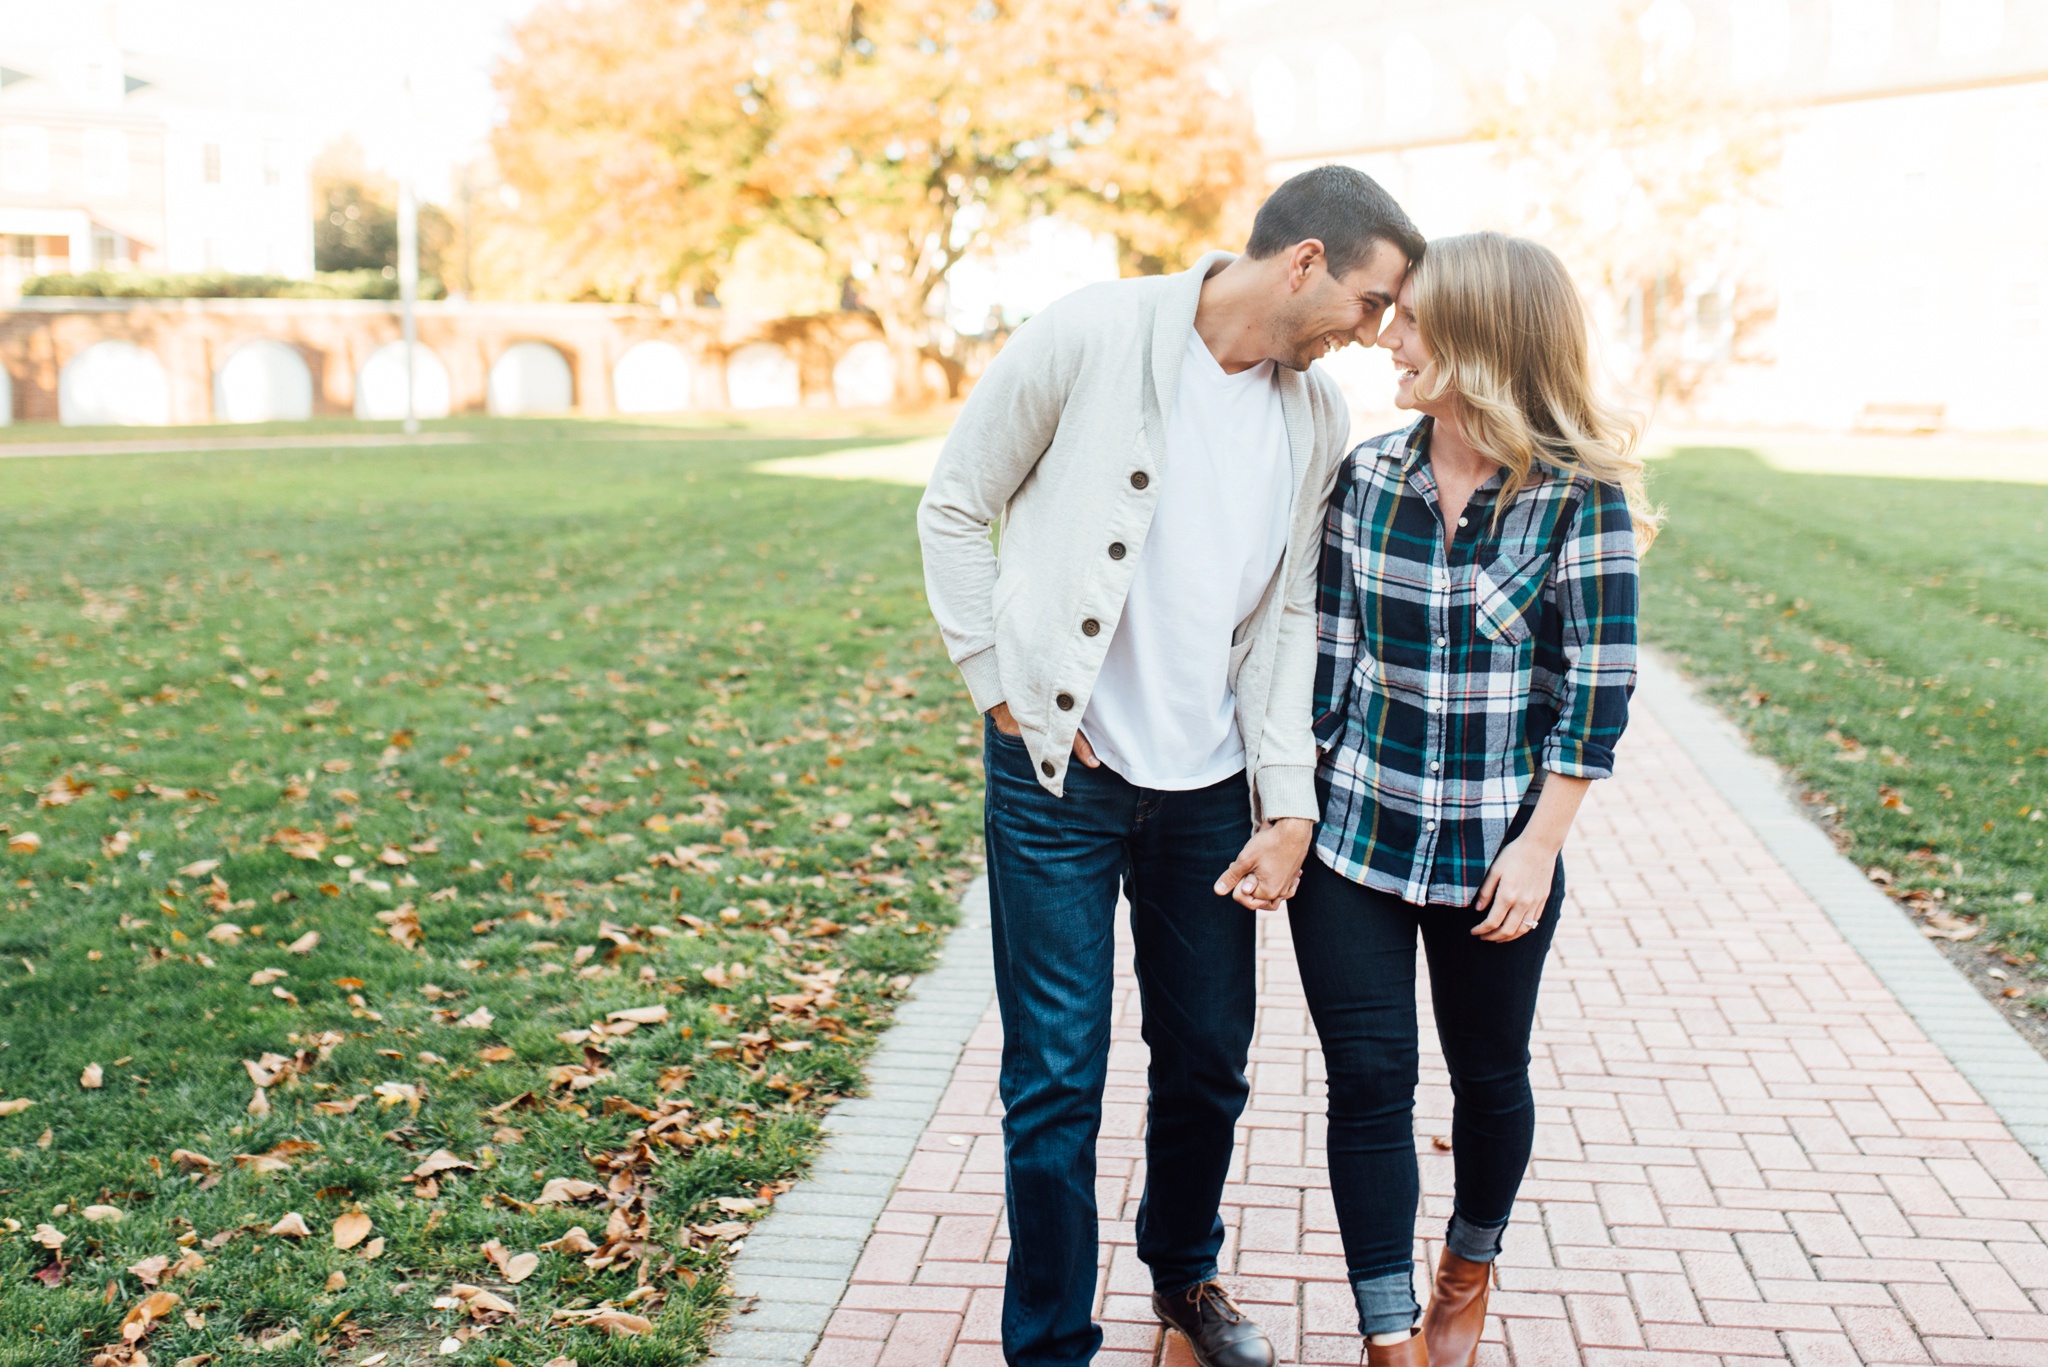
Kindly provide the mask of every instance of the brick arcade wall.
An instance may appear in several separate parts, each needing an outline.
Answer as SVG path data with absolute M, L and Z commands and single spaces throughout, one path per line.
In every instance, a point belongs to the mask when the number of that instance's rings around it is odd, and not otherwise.
M 59 419 L 59 381 L 64 365 L 97 341 L 129 341 L 158 356 L 168 373 L 172 423 L 213 421 L 213 376 L 235 348 L 255 338 L 280 341 L 297 349 L 312 375 L 315 415 L 344 416 L 354 411 L 356 376 L 374 350 L 401 337 L 399 307 L 392 302 L 347 300 L 25 298 L 0 310 L 0 363 L 12 381 L 15 420 L 53 422 Z M 716 310 L 691 310 L 673 315 L 629 305 L 433 301 L 416 305 L 417 339 L 437 354 L 449 372 L 451 413 L 483 413 L 492 363 L 516 342 L 539 341 L 555 347 L 568 359 L 574 381 L 574 412 L 592 417 L 613 414 L 612 368 L 629 348 L 644 339 L 671 342 L 692 359 L 694 408 L 725 409 L 724 360 L 749 342 L 772 341 L 798 359 L 805 404 L 832 404 L 831 363 L 854 343 L 880 335 L 870 319 L 858 313 L 764 322 L 732 318 Z

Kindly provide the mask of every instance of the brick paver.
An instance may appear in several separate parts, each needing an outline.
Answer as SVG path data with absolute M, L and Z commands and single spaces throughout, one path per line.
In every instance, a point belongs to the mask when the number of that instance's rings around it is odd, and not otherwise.
M 1650 714 L 1637 712 L 1615 781 L 1596 785 L 1567 855 L 1570 892 L 1543 987 L 1533 1053 L 1540 1120 L 1535 1155 L 1505 1247 L 1482 1364 L 1562 1364 L 2019 1364 L 2048 1367 L 2048 1184 L 2040 1168 Z M 997 1073 L 1000 1028 L 992 1008 L 961 1057 L 938 1110 L 866 1247 L 814 1358 L 822 1367 L 998 1367 L 1004 1229 Z M 1225 1281 L 1293 1363 L 1355 1365 L 1363 1358 L 1326 1182 L 1323 1063 L 1302 1000 L 1284 916 L 1261 920 L 1261 1019 L 1251 1058 L 1253 1088 L 1226 1197 Z M 1102 1367 L 1193 1367 L 1184 1343 L 1157 1330 L 1132 1238 L 1142 1165 L 1145 1054 L 1125 941 L 1099 1163 L 1104 1246 L 1097 1312 L 1106 1330 Z M 1425 1188 L 1416 1253 L 1432 1265 L 1450 1206 L 1450 1160 L 1431 1141 L 1449 1133 L 1450 1093 L 1427 1027 L 1416 1131 Z

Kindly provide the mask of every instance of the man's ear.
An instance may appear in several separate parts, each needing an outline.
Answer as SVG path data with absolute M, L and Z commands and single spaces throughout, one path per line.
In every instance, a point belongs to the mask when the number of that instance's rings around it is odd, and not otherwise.
M 1288 256 L 1288 285 L 1291 292 L 1298 291 L 1306 286 L 1318 270 L 1327 269 L 1327 258 L 1323 243 L 1319 239 L 1309 238 L 1295 244 Z

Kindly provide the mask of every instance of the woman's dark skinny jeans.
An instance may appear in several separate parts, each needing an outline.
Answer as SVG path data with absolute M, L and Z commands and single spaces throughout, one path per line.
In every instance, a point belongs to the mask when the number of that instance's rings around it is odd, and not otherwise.
M 1414 905 L 1340 877 L 1311 854 L 1288 912 L 1300 974 L 1328 1070 L 1328 1158 L 1334 1202 L 1363 1334 L 1400 1332 L 1413 1324 L 1419 1312 L 1412 1288 L 1413 1243 L 1420 1188 L 1412 1115 L 1419 1068 L 1414 946 L 1419 932 L 1428 962 L 1436 1022 L 1453 1089 L 1454 1214 L 1447 1239 L 1451 1250 L 1476 1261 L 1492 1260 L 1533 1147 L 1534 1119 L 1528 1049 L 1542 966 L 1557 925 L 1565 885 L 1561 860 L 1540 926 L 1512 942 L 1491 943 L 1468 933 L 1486 914 L 1471 908 Z

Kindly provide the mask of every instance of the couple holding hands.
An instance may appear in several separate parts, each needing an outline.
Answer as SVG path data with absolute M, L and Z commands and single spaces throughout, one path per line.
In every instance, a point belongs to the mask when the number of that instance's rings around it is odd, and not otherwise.
M 1244 254 L 1212 253 L 1179 275 L 1100 283 L 1064 298 L 1020 327 L 978 383 L 947 440 L 919 512 L 930 605 L 985 722 L 986 848 L 1000 1014 L 1009 1255 L 1002 1329 L 1005 1359 L 1018 1367 L 1085 1367 L 1100 1346 L 1095 1151 L 1110 1040 L 1115 906 L 1128 898 L 1150 1069 L 1145 1188 L 1135 1228 L 1161 1321 L 1186 1335 L 1202 1367 L 1272 1367 L 1272 1345 L 1218 1284 L 1219 1217 L 1256 1009 L 1255 915 L 1285 907 L 1307 999 L 1327 1063 L 1329 1176 L 1369 1365 L 1465 1367 L 1476 1357 L 1491 1271 L 1534 1138 L 1528 1047 L 1540 976 L 1565 892 L 1560 850 L 1590 781 L 1609 775 L 1635 677 L 1638 544 L 1655 531 L 1630 422 L 1595 396 L 1583 304 L 1560 261 L 1538 243 L 1485 232 L 1426 243 L 1397 204 L 1364 173 L 1331 165 L 1293 176 L 1262 205 Z M 1426 1314 L 1412 1286 L 1419 1179 L 1411 1114 L 1419 1065 L 1414 967 L 1419 934 L 1454 1091 L 1455 1201 Z M 1313 360 L 1353 342 L 1389 349 L 1412 425 L 1349 449 L 1345 401 Z

